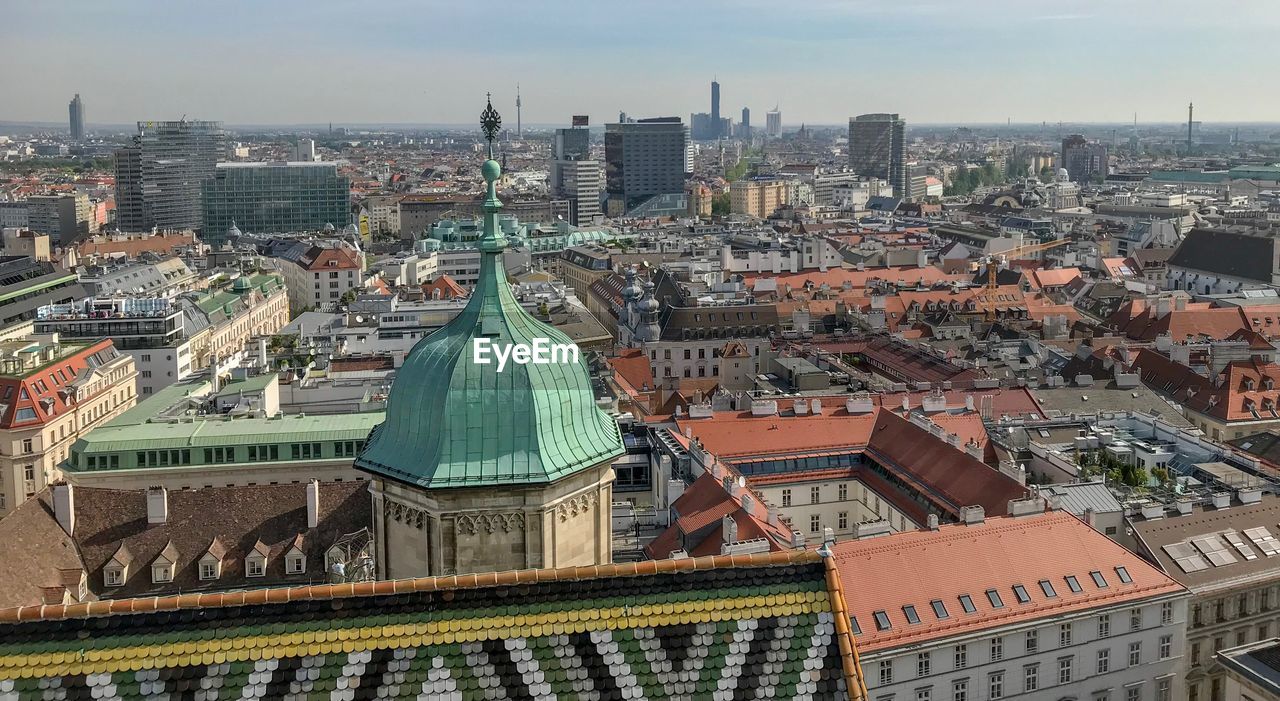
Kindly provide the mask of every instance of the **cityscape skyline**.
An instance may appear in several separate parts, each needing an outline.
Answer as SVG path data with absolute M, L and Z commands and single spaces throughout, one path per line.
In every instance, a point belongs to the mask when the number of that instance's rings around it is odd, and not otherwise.
M 1067 14 L 1048 4 L 1026 6 L 1000 0 L 967 10 L 915 1 L 889 7 L 863 2 L 814 2 L 760 28 L 756 18 L 764 5 L 711 3 L 679 8 L 682 23 L 666 24 L 661 8 L 645 17 L 628 17 L 626 36 L 616 36 L 618 10 L 574 2 L 490 10 L 461 4 L 393 4 L 377 17 L 354 16 L 336 3 L 231 6 L 229 11 L 195 21 L 189 11 L 148 1 L 110 8 L 78 3 L 8 7 L 0 37 L 12 48 L 10 76 L 41 75 L 39 82 L 8 79 L 9 108 L 0 120 L 56 123 L 72 93 L 93 105 L 94 124 L 128 124 L 140 118 L 198 117 L 245 125 L 345 123 L 453 125 L 470 123 L 475 76 L 486 75 L 498 107 L 515 113 L 516 83 L 522 84 L 524 125 L 561 124 L 572 114 L 589 114 L 597 125 L 621 111 L 638 116 L 684 115 L 705 109 L 707 83 L 718 77 L 727 114 L 780 104 L 789 124 L 839 124 L 856 114 L 890 110 L 911 115 L 912 124 L 1106 122 L 1177 122 L 1189 100 L 1205 105 L 1198 115 L 1205 122 L 1268 121 L 1280 113 L 1280 97 L 1262 93 L 1229 111 L 1196 93 L 1195 86 L 1211 80 L 1217 93 L 1252 90 L 1250 74 L 1233 67 L 1266 64 L 1264 37 L 1280 23 L 1262 4 L 1239 2 L 1215 14 L 1186 3 L 1186 12 L 1145 0 L 1116 8 L 1097 2 L 1079 3 Z M 1032 51 L 974 40 L 994 27 L 1035 38 Z M 855 88 L 868 80 L 897 86 L 926 80 L 932 88 L 862 96 Z M 570 30 L 576 41 L 530 45 L 520 38 L 543 27 Z M 896 59 L 853 74 L 836 68 L 874 51 L 892 52 Z M 115 60 L 103 61 L 92 35 L 103 32 L 123 39 Z M 432 26 L 477 26 L 486 21 L 491 41 L 477 45 L 472 32 L 431 33 Z M 305 38 L 341 36 L 345 50 L 317 51 L 306 48 Z M 444 54 L 467 66 L 467 71 L 428 70 Z M 930 51 L 905 51 L 911 37 L 930 37 Z M 1174 47 L 1193 41 L 1197 52 L 1143 51 L 1140 47 Z M 1144 80 L 1128 82 L 1117 69 L 1127 69 Z M 733 53 L 744 41 L 758 46 L 755 51 Z M 1114 62 L 1118 51 L 1127 51 L 1123 65 Z M 353 60 L 353 52 L 367 52 L 369 59 Z

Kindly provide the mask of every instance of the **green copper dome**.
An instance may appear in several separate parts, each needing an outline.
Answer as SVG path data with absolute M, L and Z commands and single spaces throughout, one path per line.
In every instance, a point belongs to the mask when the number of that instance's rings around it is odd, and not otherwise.
M 475 362 L 475 341 L 495 347 L 533 346 L 536 342 L 565 347 L 573 344 L 566 335 L 527 314 L 512 293 L 502 268 L 501 253 L 507 244 L 496 222 L 501 205 L 494 186 L 501 169 L 491 156 L 481 169 L 489 188 L 485 203 L 484 235 L 477 244 L 482 252 L 480 277 L 464 310 L 449 324 L 415 344 L 399 371 L 389 397 L 386 420 L 374 430 L 355 464 L 359 469 L 426 488 L 537 484 L 550 482 L 620 456 L 624 451 L 616 423 L 596 407 L 594 393 L 584 360 L 560 357 L 547 364 L 507 362 L 501 371 L 493 353 L 487 353 L 488 364 Z

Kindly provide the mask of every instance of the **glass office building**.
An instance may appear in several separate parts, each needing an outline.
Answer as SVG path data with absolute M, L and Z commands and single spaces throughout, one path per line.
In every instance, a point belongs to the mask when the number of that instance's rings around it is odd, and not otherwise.
M 233 222 L 240 231 L 254 233 L 283 233 L 320 230 L 328 223 L 340 229 L 349 221 L 350 179 L 338 174 L 336 162 L 273 162 L 269 163 L 218 163 L 213 178 L 203 184 L 204 231 L 201 238 L 211 244 L 222 243 Z

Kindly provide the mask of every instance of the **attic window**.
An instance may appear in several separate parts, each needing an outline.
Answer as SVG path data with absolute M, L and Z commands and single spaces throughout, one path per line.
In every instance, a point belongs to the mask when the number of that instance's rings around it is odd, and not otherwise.
M 1126 568 L 1122 566 L 1116 566 L 1115 570 L 1121 582 L 1125 584 L 1129 584 L 1133 581 Z
M 972 613 L 976 612 L 976 608 L 970 596 L 966 594 L 958 597 L 963 610 L 967 613 Z
M 119 567 L 108 567 L 103 571 L 104 586 L 111 587 L 117 587 L 122 585 L 124 580 L 124 575 L 123 568 Z
M 152 579 L 153 583 L 167 583 L 172 581 L 172 566 L 167 563 L 157 564 L 152 566 Z
M 950 616 L 943 601 L 939 600 L 931 600 L 931 606 L 935 615 L 939 619 L 946 619 Z
M 1045 596 L 1049 598 L 1055 598 L 1057 595 L 1052 583 L 1048 580 L 1041 580 L 1039 584 Z
M 1025 604 L 1030 603 L 1031 599 L 1028 593 L 1023 585 L 1014 585 L 1013 590 L 1017 599 L 1020 604 Z
M 265 575 L 265 558 L 260 555 L 254 555 L 246 558 L 246 577 L 261 577 Z
M 874 620 L 878 631 L 883 631 L 891 629 L 891 624 L 885 611 L 881 610 L 873 613 Z
M 903 612 L 909 624 L 916 624 L 920 623 L 920 619 L 914 605 L 908 605 L 903 607 Z
M 986 594 L 992 607 L 997 609 L 1005 607 L 1004 606 L 1002 599 L 998 591 L 994 589 L 988 589 Z
M 211 561 L 207 562 L 200 562 L 199 575 L 200 580 L 212 580 L 218 578 L 218 566 L 216 562 Z
M 1079 593 L 1082 592 L 1082 588 L 1077 579 L 1074 575 L 1066 576 L 1065 579 L 1067 583 L 1070 590 L 1075 593 Z
M 291 552 L 286 558 L 286 574 L 301 574 L 305 572 L 305 556 L 297 552 Z
M 1100 588 L 1106 588 L 1108 585 L 1104 577 L 1100 571 L 1092 571 L 1090 574 L 1096 586 Z
M 851 629 L 854 635 L 861 635 L 862 633 L 860 626 L 855 615 L 850 617 Z

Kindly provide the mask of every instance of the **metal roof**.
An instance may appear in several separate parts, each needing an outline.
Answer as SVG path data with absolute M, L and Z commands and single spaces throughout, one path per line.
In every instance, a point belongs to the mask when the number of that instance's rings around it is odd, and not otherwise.
M 1091 481 L 1093 482 L 1054 484 L 1036 488 L 1044 496 L 1057 496 L 1061 508 L 1077 516 L 1082 516 L 1087 509 L 1099 514 L 1121 512 L 1122 506 L 1102 481 Z

